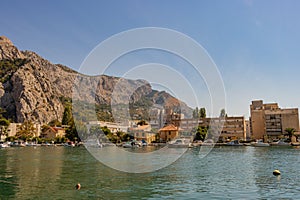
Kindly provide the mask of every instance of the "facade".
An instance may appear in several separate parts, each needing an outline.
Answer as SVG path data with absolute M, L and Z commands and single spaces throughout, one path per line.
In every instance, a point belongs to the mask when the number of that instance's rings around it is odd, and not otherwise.
M 65 129 L 60 127 L 49 127 L 49 128 L 41 133 L 40 137 L 43 138 L 50 139 L 54 139 L 58 137 L 62 138 L 63 137 L 65 136 Z
M 129 125 L 127 125 L 120 123 L 109 122 L 99 121 L 92 121 L 90 122 L 86 125 L 88 129 L 92 126 L 97 125 L 99 125 L 101 127 L 107 127 L 112 133 L 116 133 L 120 131 L 123 132 L 127 132 L 129 127 Z
M 242 116 L 234 116 L 234 117 L 214 118 L 203 118 L 199 120 L 199 126 L 206 127 L 210 128 L 209 132 L 213 132 L 219 136 L 219 141 L 223 141 L 224 142 L 230 140 L 245 140 L 246 138 L 246 125 L 245 118 Z
M 177 120 L 179 119 L 173 120 L 173 122 L 174 124 L 182 129 L 183 132 L 190 132 L 194 129 L 197 128 L 201 120 L 202 119 L 195 119 L 191 118 L 193 119 L 185 119 Z
M 139 141 L 144 141 L 148 143 L 148 144 L 151 143 L 156 140 L 155 135 L 155 133 L 152 133 L 151 130 L 151 125 L 144 125 L 135 127 L 129 129 L 130 133 L 133 134 L 134 138 Z
M 8 127 L 8 137 L 15 136 L 16 136 L 17 132 L 19 131 L 21 126 L 22 126 L 22 123 L 10 123 L 10 125 Z M 35 132 L 34 138 L 35 137 L 39 137 L 41 133 L 41 125 L 39 124 L 34 124 Z
M 275 138 L 282 137 L 285 133 L 285 128 L 294 128 L 297 132 L 299 129 L 299 123 L 298 108 L 293 108 L 285 109 L 279 108 L 278 104 L 276 103 L 264 104 L 262 100 L 258 100 L 256 101 L 252 101 L 252 105 L 251 103 L 250 108 L 251 116 L 250 121 L 250 125 L 251 135 L 253 139 L 262 139 Z
M 172 124 L 168 124 L 170 125 L 167 125 L 159 130 L 159 135 L 161 143 L 162 142 L 167 142 L 172 140 L 178 137 L 179 135 L 179 128 L 176 126 Z

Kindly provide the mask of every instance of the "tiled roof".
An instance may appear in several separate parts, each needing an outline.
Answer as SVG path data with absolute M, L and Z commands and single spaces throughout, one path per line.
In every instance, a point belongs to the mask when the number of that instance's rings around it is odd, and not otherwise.
M 168 125 L 167 125 L 159 130 L 159 132 L 164 131 L 178 131 L 178 127 L 174 126 L 176 125 L 170 124 Z

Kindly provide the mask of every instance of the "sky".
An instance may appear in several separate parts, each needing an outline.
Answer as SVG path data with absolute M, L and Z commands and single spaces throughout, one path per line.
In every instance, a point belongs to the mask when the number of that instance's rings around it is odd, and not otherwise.
M 66 65 L 76 70 L 80 70 L 80 66 L 93 49 L 101 42 L 118 33 L 136 28 L 149 27 L 160 27 L 174 30 L 184 34 L 191 38 L 201 45 L 216 65 L 224 84 L 226 99 L 226 111 L 229 116 L 240 115 L 249 116 L 249 106 L 252 100 L 262 99 L 266 102 L 277 102 L 281 108 L 294 107 L 300 107 L 299 77 L 300 67 L 300 36 L 300 1 L 294 0 L 228 0 L 224 1 L 210 0 L 205 1 L 199 0 L 190 1 L 166 0 L 136 1 L 132 0 L 122 1 L 82 1 L 60 0 L 45 1 L 31 0 L 26 1 L 8 0 L 2 0 L 0 16 L 0 35 L 6 35 L 20 50 L 31 50 L 52 62 Z M 179 74 L 194 81 L 190 84 L 195 85 L 198 102 L 194 101 L 189 94 L 185 94 L 185 87 L 178 87 L 175 93 L 191 107 L 209 107 L 210 97 L 209 90 L 204 80 L 199 77 L 193 78 L 193 73 L 187 63 L 183 60 L 165 52 L 147 50 L 140 52 L 134 52 L 115 62 L 107 72 L 110 75 L 125 75 L 120 72 L 130 74 L 127 67 L 131 65 L 140 65 L 154 62 L 175 68 Z M 148 75 L 159 76 L 158 72 L 149 72 L 144 68 Z M 157 84 L 157 89 L 165 86 Z

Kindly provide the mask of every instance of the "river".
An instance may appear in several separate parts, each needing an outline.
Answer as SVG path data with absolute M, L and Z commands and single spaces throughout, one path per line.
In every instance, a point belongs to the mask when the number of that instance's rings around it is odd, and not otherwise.
M 215 147 L 208 155 L 203 158 L 199 156 L 199 148 L 188 149 L 180 159 L 168 166 L 155 172 L 135 174 L 117 171 L 102 164 L 98 161 L 83 147 L 29 147 L 0 149 L 0 199 L 300 199 L 300 149 L 292 147 Z M 273 169 L 279 169 L 282 176 L 272 176 Z M 78 182 L 82 185 L 80 190 L 75 190 L 75 186 Z

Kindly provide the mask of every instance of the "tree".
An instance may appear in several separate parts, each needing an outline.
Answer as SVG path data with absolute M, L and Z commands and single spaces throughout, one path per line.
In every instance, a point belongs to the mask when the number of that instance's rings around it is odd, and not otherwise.
M 64 110 L 62 121 L 62 125 L 71 125 L 72 122 L 73 124 L 72 110 L 70 105 L 67 105 Z
M 221 109 L 220 113 L 220 117 L 223 118 L 227 116 L 227 115 L 224 108 L 222 109 Z
M 285 130 L 286 134 L 283 134 L 287 136 L 288 136 L 290 141 L 291 141 L 292 137 L 293 136 L 295 131 L 297 131 L 293 128 L 286 128 Z
M 36 132 L 36 130 L 32 121 L 25 121 L 20 127 L 19 131 L 16 133 L 16 137 L 19 139 L 21 139 L 25 141 L 26 141 L 33 138 Z
M 206 137 L 208 129 L 207 131 L 207 127 L 203 126 L 198 126 L 195 134 L 194 140 L 199 140 L 204 141 Z
M 65 137 L 70 140 L 73 141 L 74 141 L 79 138 L 76 128 L 74 121 L 72 120 L 70 124 L 69 125 L 69 126 L 66 130 L 66 132 Z
M 141 126 L 145 125 L 149 125 L 148 124 L 145 120 L 141 120 L 136 124 Z
M 0 121 L 0 142 L 1 140 L 1 136 L 3 135 L 7 135 L 8 131 L 8 127 L 10 124 L 10 123 L 7 119 L 3 118 L 1 118 Z
M 199 114 L 200 118 L 206 118 L 206 110 L 203 106 L 203 108 L 200 108 Z
M 47 124 L 50 126 L 53 127 L 60 127 L 62 124 L 59 120 L 55 119 L 56 120 L 53 120 Z

